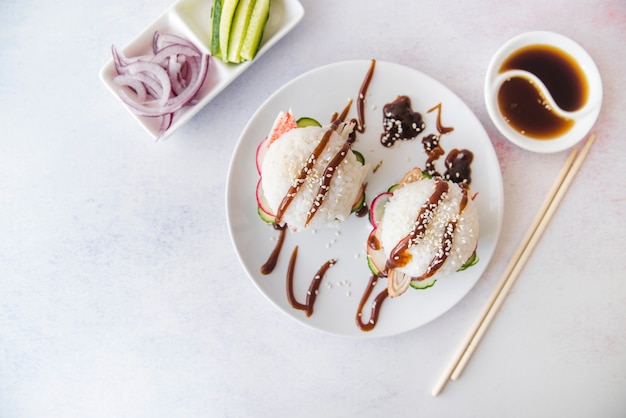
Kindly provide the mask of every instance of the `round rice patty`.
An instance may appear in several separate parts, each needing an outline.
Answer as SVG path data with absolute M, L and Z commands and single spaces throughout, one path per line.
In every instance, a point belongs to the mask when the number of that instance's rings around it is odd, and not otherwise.
M 458 220 L 452 242 L 452 248 L 448 257 L 436 274 L 442 276 L 457 271 L 472 255 L 476 247 L 479 230 L 478 216 L 474 202 L 470 198 L 465 208 L 459 216 L 459 206 L 462 195 L 462 189 L 456 183 L 448 182 L 449 188 L 442 201 L 438 206 L 427 228 L 423 239 L 408 249 L 413 258 L 407 265 L 397 270 L 413 277 L 418 277 L 424 274 L 431 261 L 441 249 L 441 242 L 445 227 L 451 221 Z M 435 180 L 426 178 L 415 182 L 408 183 L 397 189 L 386 205 L 381 223 L 381 243 L 387 258 L 392 250 L 412 229 L 421 207 L 435 191 Z
M 307 160 L 327 129 L 313 126 L 290 130 L 270 145 L 262 165 L 262 184 L 265 196 L 270 207 L 275 212 L 294 181 L 299 175 Z M 362 165 L 352 152 L 348 152 L 332 178 L 329 191 L 308 226 L 313 229 L 345 220 L 349 215 L 353 204 L 356 200 L 367 171 L 367 166 Z M 304 230 L 307 214 L 315 199 L 320 185 L 320 178 L 329 162 L 339 151 L 347 140 L 334 131 L 326 148 L 315 164 L 282 218 L 293 230 Z

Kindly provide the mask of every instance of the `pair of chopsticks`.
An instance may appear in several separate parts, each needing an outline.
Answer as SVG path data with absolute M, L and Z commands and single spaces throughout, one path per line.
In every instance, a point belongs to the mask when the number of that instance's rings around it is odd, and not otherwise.
M 523 239 L 518 246 L 514 255 L 511 259 L 490 298 L 483 308 L 477 320 L 472 327 L 439 381 L 433 389 L 432 395 L 437 396 L 443 389 L 450 379 L 455 380 L 459 378 L 479 344 L 524 266 L 566 192 L 587 155 L 595 139 L 595 135 L 591 134 L 579 154 L 577 148 L 572 150 Z

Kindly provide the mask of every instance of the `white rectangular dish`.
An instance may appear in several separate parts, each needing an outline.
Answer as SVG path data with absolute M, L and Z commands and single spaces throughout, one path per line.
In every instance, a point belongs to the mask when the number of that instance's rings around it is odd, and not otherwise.
M 196 103 L 182 108 L 176 114 L 170 126 L 159 138 L 164 139 L 171 135 L 188 121 L 235 79 L 298 24 L 304 15 L 304 9 L 298 0 L 272 0 L 269 17 L 260 47 L 254 60 L 238 64 L 225 63 L 215 57 L 211 57 L 206 78 L 195 99 Z M 145 55 L 151 52 L 153 35 L 157 31 L 183 36 L 194 44 L 204 53 L 209 54 L 210 30 L 212 0 L 179 0 L 162 13 L 157 19 L 121 50 L 127 56 Z M 113 80 L 117 74 L 112 57 L 100 70 L 100 79 L 113 94 L 129 111 L 134 118 L 142 125 L 152 138 L 156 139 L 159 134 L 160 118 L 138 116 L 118 98 L 119 87 Z

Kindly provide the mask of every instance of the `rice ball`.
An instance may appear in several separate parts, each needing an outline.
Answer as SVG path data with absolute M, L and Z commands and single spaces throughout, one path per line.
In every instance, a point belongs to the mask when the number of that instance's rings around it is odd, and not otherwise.
M 415 279 L 425 276 L 438 259 L 440 265 L 436 265 L 434 275 L 441 276 L 456 272 L 473 254 L 476 248 L 479 234 L 478 214 L 473 200 L 467 196 L 467 190 L 455 183 L 441 179 L 424 178 L 417 181 L 407 183 L 395 190 L 385 206 L 384 215 L 380 224 L 380 242 L 385 255 L 390 262 L 394 263 L 392 252 L 406 237 L 411 236 L 411 242 L 406 246 L 405 257 L 409 261 L 401 262 L 394 269 Z M 437 198 L 438 182 L 445 183 L 439 186 L 446 190 Z M 420 213 L 427 219 L 420 221 Z M 437 204 L 430 205 L 434 199 Z
M 320 200 L 320 189 L 325 171 L 335 156 L 340 153 L 352 131 L 351 124 L 340 123 L 338 129 L 331 133 L 328 143 L 319 157 L 314 162 L 301 184 L 298 179 L 302 170 L 325 134 L 332 126 L 320 127 L 314 126 L 292 129 L 270 144 L 262 163 L 261 178 L 264 195 L 270 208 L 275 213 L 293 185 L 298 189 L 290 204 L 284 213 L 280 221 L 287 224 L 294 231 L 310 228 L 314 229 L 334 225 L 348 218 L 354 204 L 360 196 L 363 183 L 370 167 L 361 163 L 348 147 L 342 161 L 332 170 L 330 184 Z M 314 212 L 307 224 L 310 210 Z

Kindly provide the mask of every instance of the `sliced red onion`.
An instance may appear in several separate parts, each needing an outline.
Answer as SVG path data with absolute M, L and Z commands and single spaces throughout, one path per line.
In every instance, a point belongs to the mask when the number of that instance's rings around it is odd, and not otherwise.
M 160 106 L 165 106 L 170 98 L 171 92 L 171 84 L 169 76 L 163 67 L 156 63 L 143 61 L 137 61 L 137 62 L 130 64 L 126 67 L 129 75 L 138 75 L 145 74 L 156 79 L 160 88 L 161 94 L 155 98 Z
M 155 54 L 164 47 L 171 44 L 176 45 L 181 45 L 189 47 L 195 50 L 197 55 L 202 55 L 201 51 L 191 42 L 185 38 L 174 34 L 162 33 L 156 31 L 153 40 L 153 50 L 154 54 Z
M 126 74 L 119 75 L 114 78 L 114 81 L 121 86 L 127 85 L 135 90 L 138 96 L 138 101 L 143 102 L 147 100 L 149 94 L 154 99 L 163 96 L 163 89 L 154 75 L 144 73 L 132 74 L 124 73 Z M 140 83 L 147 94 L 145 97 L 139 97 L 139 92 L 130 84 L 131 80 L 135 83 Z
M 115 69 L 119 75 L 113 79 L 120 87 L 118 94 L 122 101 L 138 115 L 148 117 L 162 117 L 157 140 L 169 128 L 176 113 L 183 107 L 197 103 L 196 96 L 206 78 L 209 66 L 210 56 L 203 53 L 190 41 L 180 36 L 171 34 L 164 34 L 157 31 L 153 38 L 153 55 L 147 56 L 127 57 L 113 45 L 112 52 Z
M 165 46 L 160 50 L 152 57 L 151 61 L 160 64 L 165 62 L 171 58 L 175 58 L 179 56 L 200 56 L 201 54 L 197 52 L 197 48 L 192 48 L 184 45 L 176 44 L 171 44 L 166 46 Z
M 146 100 L 148 93 L 146 87 L 142 81 L 133 76 L 126 74 L 116 76 L 113 81 L 120 86 L 125 86 L 130 88 L 134 91 L 137 96 L 137 99 L 142 102 Z
M 165 114 L 176 112 L 186 105 L 190 103 L 200 89 L 205 79 L 209 63 L 209 57 L 204 55 L 201 59 L 197 57 L 193 57 L 189 60 L 191 73 L 191 81 L 188 87 L 180 94 L 176 96 L 170 97 L 164 105 L 156 105 L 152 102 L 140 103 L 129 96 L 126 90 L 119 91 L 120 98 L 140 116 L 153 117 L 163 116 Z M 200 64 L 197 63 L 200 59 Z
M 173 113 L 168 113 L 170 114 L 163 115 L 160 127 L 159 126 L 159 131 L 161 134 L 167 130 L 171 125 L 173 118 Z

